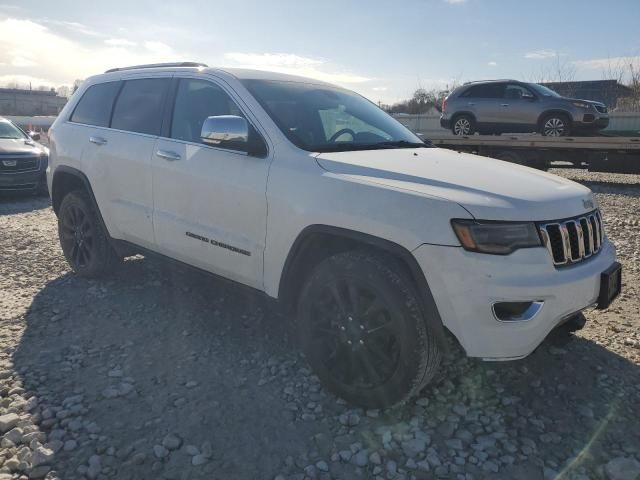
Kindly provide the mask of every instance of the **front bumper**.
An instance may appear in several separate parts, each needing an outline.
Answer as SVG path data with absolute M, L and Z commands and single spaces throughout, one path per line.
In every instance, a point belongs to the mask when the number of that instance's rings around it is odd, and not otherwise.
M 45 156 L 39 159 L 39 164 L 37 168 L 29 171 L 7 172 L 0 172 L 0 191 L 26 191 L 35 190 L 46 185 L 46 171 L 48 164 L 48 158 Z
M 608 115 L 604 115 L 596 113 L 588 113 L 583 115 L 581 119 L 573 123 L 576 128 L 591 128 L 602 129 L 606 128 L 609 124 L 609 119 Z
M 413 252 L 427 279 L 444 325 L 454 334 L 469 356 L 497 360 L 505 360 L 521 358 L 532 353 L 553 329 L 574 314 L 596 303 L 600 287 L 600 276 L 616 259 L 615 247 L 607 239 L 600 252 L 595 256 L 579 264 L 558 269 L 553 266 L 549 252 L 544 247 L 523 249 L 506 256 L 479 254 L 466 251 L 460 247 L 422 245 Z M 494 302 L 522 302 L 526 301 L 544 301 L 543 306 L 534 317 L 527 321 L 502 322 L 497 320 L 492 309 Z

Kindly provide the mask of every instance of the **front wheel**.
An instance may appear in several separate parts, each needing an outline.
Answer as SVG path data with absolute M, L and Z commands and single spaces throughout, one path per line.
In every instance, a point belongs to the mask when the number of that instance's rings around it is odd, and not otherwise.
M 366 408 L 384 408 L 403 402 L 419 391 L 434 376 L 441 360 L 441 350 L 438 340 L 438 319 L 424 318 L 414 285 L 393 260 L 368 251 L 349 251 L 332 256 L 321 262 L 313 271 L 304 284 L 298 305 L 299 326 L 302 346 L 309 362 L 321 381 L 329 390 L 353 404 Z
M 540 124 L 540 133 L 544 136 L 558 137 L 571 135 L 571 127 L 570 122 L 566 115 L 558 114 L 550 114 L 543 118 Z

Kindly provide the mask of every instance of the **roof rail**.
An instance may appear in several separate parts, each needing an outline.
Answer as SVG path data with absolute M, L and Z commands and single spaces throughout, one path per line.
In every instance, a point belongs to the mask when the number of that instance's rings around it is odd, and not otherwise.
M 106 70 L 105 73 L 109 73 L 119 71 L 138 69 L 150 68 L 177 67 L 209 67 L 206 64 L 197 62 L 173 62 L 169 63 L 161 63 L 149 64 L 137 65 L 125 67 L 114 68 Z
M 478 80 L 468 81 L 462 84 L 465 85 L 476 83 L 500 82 L 520 82 L 520 81 L 513 79 L 489 79 L 485 80 Z

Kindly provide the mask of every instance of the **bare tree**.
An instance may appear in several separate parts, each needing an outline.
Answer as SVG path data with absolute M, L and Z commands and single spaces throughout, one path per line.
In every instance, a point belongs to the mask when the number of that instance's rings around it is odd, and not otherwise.
M 616 90 L 608 93 L 611 97 L 617 99 L 616 105 L 611 105 L 618 111 L 628 111 L 635 112 L 640 111 L 640 69 L 631 61 L 627 62 L 628 59 L 621 59 L 615 63 L 610 58 L 607 65 L 603 70 L 602 75 L 604 79 L 617 81 L 609 87 Z M 619 97 L 619 85 L 624 85 L 629 89 L 624 96 Z

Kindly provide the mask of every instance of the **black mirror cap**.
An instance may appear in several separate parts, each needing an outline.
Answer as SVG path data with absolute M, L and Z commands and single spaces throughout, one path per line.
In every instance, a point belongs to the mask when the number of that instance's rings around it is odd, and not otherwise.
M 268 152 L 266 143 L 258 131 L 250 123 L 249 128 L 249 136 L 248 143 L 246 146 L 246 150 L 247 154 L 253 156 L 262 158 L 267 156 Z
M 29 136 L 32 140 L 37 141 L 39 141 L 41 137 L 40 133 L 34 132 L 29 132 Z

